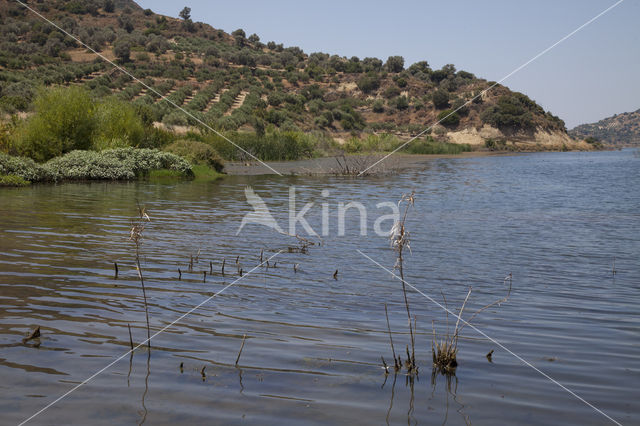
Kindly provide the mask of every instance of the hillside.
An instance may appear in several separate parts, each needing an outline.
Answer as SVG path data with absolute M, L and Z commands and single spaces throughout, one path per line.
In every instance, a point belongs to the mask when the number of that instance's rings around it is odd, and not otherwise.
M 434 71 L 425 60 L 406 67 L 402 56 L 390 57 L 385 61 L 375 58 L 346 58 L 324 53 L 306 53 L 297 47 L 285 47 L 274 42 L 263 43 L 258 36 L 239 29 L 230 34 L 200 22 L 193 22 L 187 12 L 179 19 L 159 15 L 128 0 L 58 0 L 29 2 L 32 7 L 109 58 L 117 61 L 150 86 L 213 127 L 222 131 L 254 131 L 260 134 L 273 129 L 321 132 L 339 140 L 365 133 L 388 133 L 404 137 L 416 134 L 493 83 L 450 65 Z M 0 0 L 0 18 L 3 40 L 0 44 L 0 110 L 7 114 L 28 113 L 39 85 L 81 85 L 97 98 L 112 96 L 137 105 L 150 120 L 174 129 L 198 124 L 127 76 L 117 70 L 13 1 Z M 453 115 L 432 131 L 434 139 L 492 148 L 531 149 L 581 148 L 567 134 L 563 121 L 546 111 L 525 95 L 499 85 Z
M 597 140 L 604 143 L 615 145 L 640 145 L 640 108 L 634 112 L 627 112 L 609 117 L 594 123 L 580 125 L 571 130 L 570 133 L 574 137 L 583 139 L 590 138 Z

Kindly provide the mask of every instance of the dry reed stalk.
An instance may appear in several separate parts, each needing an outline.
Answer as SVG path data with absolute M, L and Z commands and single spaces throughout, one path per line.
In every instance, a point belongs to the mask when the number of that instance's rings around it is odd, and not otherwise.
M 141 284 L 143 295 L 148 339 L 147 342 L 150 349 L 150 326 L 146 291 L 140 263 L 140 247 L 142 243 L 143 234 L 146 224 L 150 222 L 150 219 L 144 207 L 138 206 L 139 213 L 139 217 L 138 221 L 133 223 L 130 234 L 130 240 L 134 242 L 135 246 L 135 255 L 136 267 Z
M 394 361 L 394 365 L 395 371 L 398 371 L 401 366 L 401 362 L 399 365 L 398 359 L 396 356 L 395 348 L 393 342 L 392 333 L 390 328 L 390 324 L 388 314 L 387 304 L 385 302 L 385 313 L 388 330 L 393 357 Z
M 404 274 L 403 262 L 404 262 L 403 254 L 406 247 L 410 250 L 410 240 L 408 232 L 405 225 L 407 216 L 410 208 L 414 205 L 415 197 L 415 191 L 410 194 L 403 194 L 400 200 L 400 204 L 404 202 L 405 206 L 404 214 L 400 220 L 394 224 L 390 238 L 392 247 L 396 250 L 397 254 L 396 268 L 398 269 L 402 283 L 403 296 L 407 315 L 411 347 L 411 352 L 407 351 L 408 358 L 407 363 L 409 371 L 417 370 L 415 359 L 415 336 L 413 327 Z
M 460 333 L 466 325 L 470 324 L 478 314 L 491 307 L 505 302 L 509 299 L 512 287 L 512 276 L 511 272 L 504 280 L 504 282 L 509 281 L 509 288 L 506 296 L 487 305 L 479 309 L 472 313 L 468 320 L 461 320 L 467 303 L 472 291 L 471 286 L 457 315 L 457 319 L 453 335 L 449 335 L 448 322 L 448 308 L 446 305 L 446 298 L 443 296 L 447 313 L 447 329 L 445 337 L 439 340 L 436 333 L 433 323 L 432 354 L 434 369 L 446 375 L 450 375 L 455 374 L 455 370 L 457 366 L 457 362 L 458 344 Z M 491 357 L 493 350 L 487 355 L 487 359 L 491 362 Z

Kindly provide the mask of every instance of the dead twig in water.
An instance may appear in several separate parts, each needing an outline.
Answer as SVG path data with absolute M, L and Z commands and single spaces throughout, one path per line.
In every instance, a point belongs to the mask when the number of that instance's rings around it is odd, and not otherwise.
M 128 329 L 130 340 L 131 351 L 135 350 L 134 349 L 134 346 L 132 336 L 131 327 L 130 329 L 130 325 L 128 322 Z
M 246 334 L 244 334 L 243 337 L 240 349 L 235 362 L 235 367 L 237 368 L 244 346 L 246 338 Z
M 38 338 L 42 335 L 41 334 L 40 326 L 37 326 L 34 330 L 29 333 L 24 339 L 23 337 L 23 342 L 27 342 L 30 340 Z

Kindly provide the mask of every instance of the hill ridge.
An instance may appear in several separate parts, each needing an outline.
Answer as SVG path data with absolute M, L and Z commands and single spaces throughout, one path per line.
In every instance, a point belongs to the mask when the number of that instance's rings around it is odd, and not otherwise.
M 319 52 L 308 54 L 298 47 L 285 47 L 274 42 L 262 43 L 256 34 L 247 35 L 241 28 L 230 34 L 204 23 L 191 21 L 187 7 L 181 14 L 182 19 L 163 16 L 142 8 L 131 0 L 61 0 L 50 3 L 31 3 L 34 8 L 109 58 L 119 61 L 144 82 L 217 129 L 259 131 L 266 128 L 326 133 L 337 138 L 364 133 L 417 134 L 494 83 L 449 65 L 433 71 L 426 60 L 405 67 L 403 57 L 391 56 L 386 61 L 376 58 L 342 57 Z M 74 84 L 85 86 L 95 97 L 114 96 L 145 108 L 153 120 L 172 126 L 197 125 L 194 121 L 174 109 L 127 76 L 115 70 L 17 4 L 7 0 L 0 0 L 0 14 L 5 42 L 0 43 L 0 108 L 7 113 L 28 111 L 37 85 Z M 474 130 L 479 136 L 486 127 L 499 129 L 498 140 L 532 140 L 542 133 L 551 133 L 566 139 L 565 123 L 522 93 L 497 85 L 489 91 L 436 126 L 431 133 L 434 138 L 448 140 L 452 134 Z M 234 102 L 242 96 L 243 103 Z M 483 143 L 484 136 L 475 142 Z

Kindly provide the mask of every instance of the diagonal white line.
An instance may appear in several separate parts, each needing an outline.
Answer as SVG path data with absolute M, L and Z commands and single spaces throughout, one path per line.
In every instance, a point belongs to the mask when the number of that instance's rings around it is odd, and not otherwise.
M 238 278 L 191 309 L 155 333 L 150 337 L 140 343 L 132 349 L 126 352 L 104 367 L 50 403 L 20 423 L 19 426 L 22 426 L 81 387 L 86 384 L 134 351 L 149 342 L 154 338 L 168 329 L 220 294 L 247 276 L 270 260 L 284 252 L 282 249 L 263 262 L 257 265 L 242 276 Z
M 63 33 L 68 36 L 99 57 L 144 86 L 146 89 L 151 91 L 157 95 L 163 100 L 167 102 L 187 115 L 234 146 L 278 175 L 282 177 L 282 174 L 269 165 L 246 150 L 222 134 L 194 115 L 154 89 L 136 77 L 126 69 L 118 65 L 80 40 L 76 37 L 65 30 L 20 0 L 15 1 Z
M 512 351 L 495 339 L 491 337 L 475 326 L 463 319 L 460 315 L 450 310 L 446 307 L 405 280 L 367 255 L 358 249 L 358 253 L 385 271 L 389 273 L 395 278 L 403 282 L 408 286 L 448 313 L 456 318 L 461 322 L 470 327 L 484 337 L 488 339 L 523 363 L 566 391 L 570 394 L 596 411 L 618 426 L 622 426 L 620 423 L 586 400 L 567 387 L 520 356 Z
M 359 173 L 358 176 L 361 176 L 369 170 L 406 146 L 429 131 L 434 126 L 440 123 L 481 96 L 506 80 L 536 60 L 592 23 L 624 1 L 625 0 L 618 0 L 618 1 L 568 34 L 527 61 L 509 73 L 501 79 L 466 102 L 448 114 L 432 124 L 424 130 L 401 145 Z

